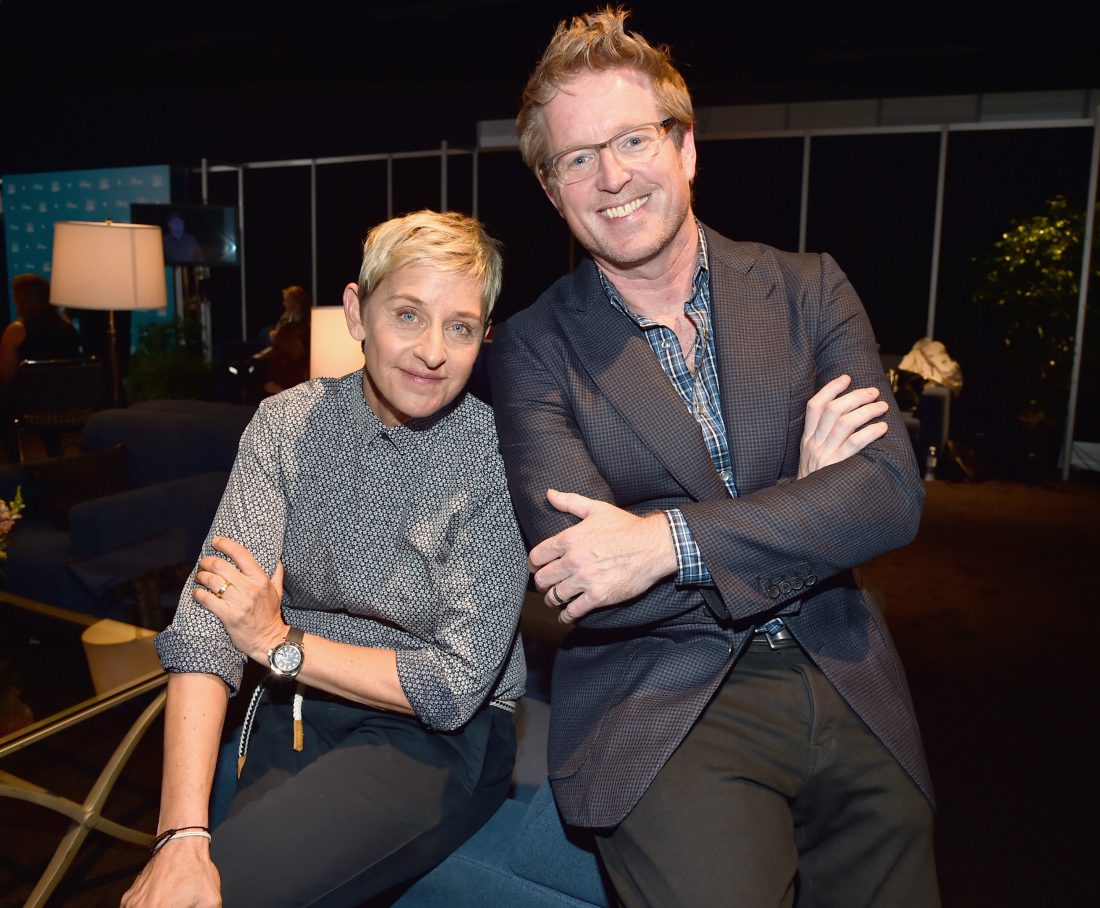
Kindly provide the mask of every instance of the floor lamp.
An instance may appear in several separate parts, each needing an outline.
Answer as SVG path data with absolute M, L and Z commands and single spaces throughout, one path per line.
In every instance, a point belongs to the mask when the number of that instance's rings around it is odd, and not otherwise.
M 109 312 L 109 363 L 113 407 L 120 407 L 121 385 L 117 335 L 114 316 L 115 310 L 164 309 L 167 305 L 167 296 L 162 231 L 156 226 L 107 222 L 55 221 L 51 270 L 50 303 L 69 309 L 85 309 Z
M 311 309 L 310 346 L 310 378 L 323 377 L 341 377 L 353 371 L 362 369 L 364 362 L 362 344 L 349 335 L 343 306 L 316 306 Z

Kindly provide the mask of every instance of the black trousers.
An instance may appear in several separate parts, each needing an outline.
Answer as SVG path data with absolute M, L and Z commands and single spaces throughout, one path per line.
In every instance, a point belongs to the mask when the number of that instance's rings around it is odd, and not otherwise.
M 294 685 L 279 685 L 257 712 L 246 762 L 229 814 L 213 833 L 212 856 L 221 874 L 223 902 L 226 908 L 383 904 L 402 893 L 404 886 L 435 866 L 485 823 L 505 799 L 515 758 L 514 716 L 491 706 L 482 710 L 461 729 L 450 734 L 430 731 L 414 718 L 377 710 L 307 689 L 303 708 L 304 750 L 294 752 L 290 697 Z
M 774 650 L 762 638 L 750 644 L 705 712 L 624 821 L 607 835 L 596 836 L 598 849 L 622 906 L 769 908 L 780 906 L 855 908 L 933 908 L 940 904 L 932 848 L 932 812 L 921 791 L 794 642 Z

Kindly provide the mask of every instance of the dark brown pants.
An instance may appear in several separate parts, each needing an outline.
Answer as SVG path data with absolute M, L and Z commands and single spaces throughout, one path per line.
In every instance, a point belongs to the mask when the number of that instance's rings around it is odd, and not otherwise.
M 214 831 L 211 854 L 221 874 L 223 902 L 227 908 L 321 905 L 354 906 L 395 892 L 440 862 L 486 822 L 506 797 L 515 756 L 514 716 L 492 707 L 485 708 L 457 733 L 430 732 L 413 718 L 363 707 L 316 693 L 307 696 L 303 707 L 304 751 L 293 751 L 289 698 L 283 690 L 257 712 L 247 761 L 228 816 Z
M 630 814 L 610 835 L 597 837 L 598 848 L 622 906 L 768 908 L 797 905 L 801 908 L 880 906 L 884 908 L 933 908 L 940 904 L 932 850 L 932 813 L 923 794 L 795 643 L 774 651 L 761 639 L 749 645 L 714 700 Z

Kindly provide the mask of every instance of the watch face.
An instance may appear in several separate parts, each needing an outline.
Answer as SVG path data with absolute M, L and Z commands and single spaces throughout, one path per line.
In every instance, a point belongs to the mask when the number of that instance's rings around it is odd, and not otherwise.
M 271 658 L 272 667 L 277 671 L 284 674 L 289 674 L 297 671 L 303 660 L 302 650 L 295 644 L 282 643 L 273 650 Z

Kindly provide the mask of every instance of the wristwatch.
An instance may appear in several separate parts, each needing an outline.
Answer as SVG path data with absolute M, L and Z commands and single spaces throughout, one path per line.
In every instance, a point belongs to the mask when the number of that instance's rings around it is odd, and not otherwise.
M 283 641 L 268 652 L 268 659 L 271 670 L 276 675 L 283 678 L 293 678 L 300 672 L 304 659 L 304 652 L 302 642 L 304 631 L 298 628 L 291 627 Z

